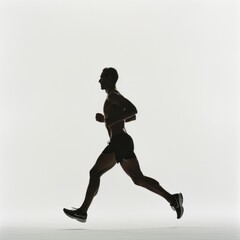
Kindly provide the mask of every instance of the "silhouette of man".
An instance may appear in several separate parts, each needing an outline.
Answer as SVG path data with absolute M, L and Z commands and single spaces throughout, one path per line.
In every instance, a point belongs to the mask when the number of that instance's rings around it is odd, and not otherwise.
M 72 210 L 63 208 L 64 213 L 68 216 L 81 222 L 86 222 L 88 209 L 94 197 L 98 191 L 100 183 L 100 177 L 117 163 L 119 163 L 123 169 L 136 185 L 143 187 L 159 195 L 167 200 L 172 208 L 176 211 L 178 220 L 182 217 L 184 209 L 182 205 L 183 201 L 183 197 L 181 193 L 175 194 L 171 194 L 161 187 L 156 180 L 144 175 L 141 170 L 136 156 L 134 152 L 134 144 L 130 135 L 128 135 L 125 129 L 125 122 L 136 120 L 137 109 L 129 100 L 122 96 L 116 88 L 116 83 L 118 79 L 118 72 L 113 68 L 104 68 L 101 74 L 99 82 L 101 86 L 101 89 L 106 91 L 107 97 L 103 109 L 104 114 L 98 113 L 96 115 L 96 121 L 103 123 L 105 123 L 110 139 L 108 146 L 103 151 L 98 158 L 94 166 L 90 171 L 90 178 L 84 201 L 80 208 L 76 208 Z

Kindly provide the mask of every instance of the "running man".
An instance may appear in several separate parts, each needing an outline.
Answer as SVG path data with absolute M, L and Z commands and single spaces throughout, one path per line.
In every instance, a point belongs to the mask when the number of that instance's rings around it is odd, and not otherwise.
M 98 158 L 94 166 L 90 171 L 90 178 L 84 201 L 80 208 L 76 208 L 72 210 L 66 209 L 62 209 L 67 216 L 82 222 L 86 222 L 88 209 L 98 191 L 100 183 L 100 178 L 103 174 L 119 163 L 123 169 L 136 185 L 143 187 L 159 195 L 167 200 L 172 208 L 176 211 L 178 220 L 182 217 L 184 209 L 182 205 L 183 201 L 183 197 L 181 193 L 175 194 L 172 195 L 162 188 L 156 180 L 144 175 L 141 170 L 136 156 L 134 152 L 134 144 L 130 135 L 128 135 L 125 129 L 125 122 L 136 120 L 137 109 L 130 101 L 122 96 L 116 88 L 116 83 L 118 79 L 118 72 L 113 68 L 104 68 L 101 74 L 99 82 L 101 86 L 101 89 L 106 91 L 107 97 L 103 109 L 104 114 L 98 113 L 96 115 L 96 122 L 105 123 L 110 139 L 108 146 L 103 151 Z

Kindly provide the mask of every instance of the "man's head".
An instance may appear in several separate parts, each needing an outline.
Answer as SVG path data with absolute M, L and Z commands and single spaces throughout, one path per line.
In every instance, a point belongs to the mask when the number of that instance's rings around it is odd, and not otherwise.
M 115 88 L 116 83 L 118 79 L 118 74 L 116 70 L 117 69 L 115 69 L 111 67 L 109 68 L 104 68 L 101 74 L 99 82 L 101 85 L 101 89 L 105 89 L 106 90 L 110 89 Z

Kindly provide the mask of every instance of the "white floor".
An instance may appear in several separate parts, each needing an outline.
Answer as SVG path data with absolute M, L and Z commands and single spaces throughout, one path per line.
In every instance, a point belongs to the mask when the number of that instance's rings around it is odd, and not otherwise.
M 196 227 L 181 227 L 171 228 L 167 227 L 165 228 L 142 229 L 138 229 L 104 230 L 99 230 L 79 228 L 58 229 L 24 228 L 1 228 L 0 239 L 3 240 L 80 240 L 78 239 L 87 240 L 123 240 L 121 239 L 128 240 L 240 240 L 240 228 L 230 228 Z

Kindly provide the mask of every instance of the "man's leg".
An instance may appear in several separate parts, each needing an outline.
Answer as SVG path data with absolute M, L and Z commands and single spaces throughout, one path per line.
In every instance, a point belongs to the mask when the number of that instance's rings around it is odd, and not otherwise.
M 184 209 L 182 205 L 183 203 L 183 196 L 181 193 L 172 195 L 162 188 L 156 180 L 149 177 L 143 175 L 140 169 L 140 167 L 137 158 L 132 158 L 134 159 L 123 159 L 121 163 L 121 165 L 124 170 L 132 179 L 135 184 L 144 187 L 149 190 L 155 193 L 156 193 L 164 198 L 170 203 L 171 207 L 175 210 L 177 214 L 177 218 L 180 219 L 184 213 Z
M 115 157 L 115 153 L 107 153 L 109 154 L 102 153 L 98 158 L 95 164 L 91 170 L 90 171 L 90 178 L 88 187 L 86 193 L 85 199 L 82 205 L 79 209 L 81 212 L 86 213 L 94 197 L 97 193 L 99 188 L 100 182 L 100 177 L 106 172 L 112 168 L 116 163 Z
M 121 165 L 123 169 L 131 178 L 135 184 L 143 187 L 161 196 L 167 200 L 170 204 L 174 203 L 174 197 L 159 185 L 159 184 L 156 180 L 146 176 L 145 177 L 141 171 L 138 160 L 136 158 L 134 159 L 124 159 L 121 161 Z

